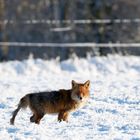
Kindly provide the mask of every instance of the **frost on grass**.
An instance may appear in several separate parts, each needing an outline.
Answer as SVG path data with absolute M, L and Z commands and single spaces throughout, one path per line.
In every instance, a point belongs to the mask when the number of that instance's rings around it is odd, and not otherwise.
M 60 140 L 64 139 L 67 140 L 94 140 L 103 139 L 107 140 L 112 139 L 121 139 L 140 140 L 140 70 L 140 58 L 132 56 L 127 57 L 119 56 L 110 56 L 106 57 L 95 57 L 87 59 L 82 59 L 78 58 L 66 60 L 62 62 L 55 60 L 47 61 L 39 59 L 31 59 L 23 61 L 13 61 L 5 62 L 0 64 L 0 89 L 1 93 L 0 104 L 0 109 L 1 113 L 0 118 L 0 139 L 10 140 L 21 139 L 19 140 L 29 139 L 42 140 L 46 139 L 53 140 L 55 139 Z M 42 120 L 40 125 L 31 124 L 29 120 L 31 113 L 29 109 L 25 111 L 20 111 L 15 121 L 15 126 L 9 125 L 9 121 L 12 112 L 16 107 L 20 98 L 26 94 L 32 92 L 37 92 L 47 90 L 56 90 L 62 88 L 70 88 L 72 79 L 82 82 L 89 79 L 91 82 L 91 92 L 90 99 L 85 107 L 82 108 L 71 114 L 68 124 L 64 122 L 60 123 L 57 122 L 57 116 L 53 115 L 46 115 Z

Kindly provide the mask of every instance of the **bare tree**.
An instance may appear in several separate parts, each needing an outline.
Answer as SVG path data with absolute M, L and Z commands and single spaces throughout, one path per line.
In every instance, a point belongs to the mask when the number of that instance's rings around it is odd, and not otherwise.
M 0 39 L 2 42 L 6 42 L 7 40 L 5 29 L 5 24 L 3 23 L 5 15 L 5 0 L 0 0 L 0 19 L 2 22 L 0 24 L 0 33 L 1 31 L 0 37 L 1 35 Z M 8 52 L 8 46 L 4 45 L 6 46 L 0 46 L 1 48 L 2 54 L 3 54 L 1 59 L 6 59 Z

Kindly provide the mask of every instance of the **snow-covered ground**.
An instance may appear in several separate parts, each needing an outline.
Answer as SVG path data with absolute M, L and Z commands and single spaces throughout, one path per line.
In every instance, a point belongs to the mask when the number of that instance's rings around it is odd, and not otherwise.
M 109 56 L 107 57 L 94 57 L 85 59 L 75 58 L 60 62 L 56 60 L 47 61 L 39 59 L 31 59 L 23 61 L 13 61 L 0 63 L 0 136 L 0 140 L 71 140 L 140 140 L 140 57 L 128 56 Z M 16 107 L 20 98 L 26 94 L 32 92 L 37 92 L 47 90 L 56 90 L 62 88 L 71 88 L 71 80 L 73 79 L 79 82 L 85 82 L 85 80 L 91 80 L 91 86 L 90 99 L 86 106 L 71 114 L 69 119 L 69 123 L 63 122 L 61 123 L 57 122 L 57 116 L 53 115 L 46 115 L 42 120 L 40 126 L 29 122 L 29 120 L 31 113 L 29 109 L 20 111 L 15 121 L 14 127 L 9 124 L 9 120 L 12 112 Z

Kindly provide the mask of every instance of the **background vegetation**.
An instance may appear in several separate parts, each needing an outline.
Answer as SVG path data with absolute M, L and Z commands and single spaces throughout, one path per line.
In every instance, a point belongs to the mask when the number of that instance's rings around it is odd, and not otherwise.
M 135 19 L 139 18 L 140 12 L 139 5 L 140 7 L 140 1 L 138 0 L 133 1 L 129 0 L 11 0 L 0 0 L 0 42 L 47 42 L 60 43 L 87 42 L 104 43 L 108 43 L 112 42 L 114 43 L 118 42 L 125 43 L 129 43 L 140 42 L 140 28 L 139 23 L 134 22 L 117 24 L 113 22 L 116 19 Z M 23 53 L 23 55 L 28 54 L 29 50 L 33 52 L 38 54 L 38 50 L 34 48 L 26 49 L 28 48 L 10 48 L 10 51 L 8 46 L 1 46 L 1 57 L 5 58 L 5 57 L 9 56 L 12 60 L 17 54 Z M 86 24 L 74 24 L 73 20 L 87 20 L 89 19 L 93 20 L 98 19 L 111 19 L 112 22 L 99 24 L 95 23 Z M 52 48 L 47 51 L 51 53 L 59 52 L 59 48 Z M 41 21 L 45 21 L 47 20 L 51 21 L 54 20 L 59 20 L 60 22 L 56 24 L 52 22 L 47 23 Z M 65 53 L 61 54 L 59 53 L 58 55 L 66 55 L 64 49 L 60 49 L 60 53 L 62 50 Z M 64 23 L 63 20 L 69 20 L 69 23 Z M 39 50 L 42 52 L 45 50 Z M 36 22 L 36 20 L 39 21 L 41 22 Z

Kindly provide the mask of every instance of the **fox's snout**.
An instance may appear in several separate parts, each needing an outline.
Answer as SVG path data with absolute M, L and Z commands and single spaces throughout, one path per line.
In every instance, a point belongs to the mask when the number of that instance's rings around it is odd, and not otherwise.
M 83 97 L 79 95 L 76 97 L 80 100 L 84 99 L 83 98 Z
M 82 100 L 82 98 L 83 97 L 79 96 L 79 99 Z
M 81 95 L 73 94 L 72 98 L 76 101 L 81 102 L 87 99 L 85 98 L 87 97 L 85 97 Z

